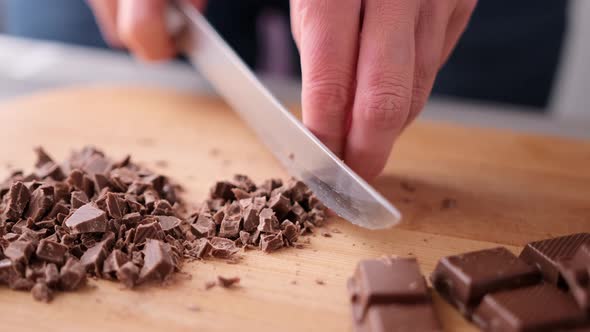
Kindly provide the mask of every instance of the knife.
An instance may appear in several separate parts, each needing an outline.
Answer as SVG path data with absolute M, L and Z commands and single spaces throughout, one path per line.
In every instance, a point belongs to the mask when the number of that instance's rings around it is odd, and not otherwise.
M 382 229 L 398 224 L 402 218 L 400 212 L 374 189 L 347 166 L 322 143 L 264 87 L 254 74 L 200 13 L 187 0 L 177 0 L 171 5 L 167 13 L 167 21 L 170 32 L 177 32 L 178 44 L 181 51 L 225 100 L 254 131 L 260 139 L 284 166 L 291 175 L 303 181 L 324 204 L 341 217 L 356 225 L 371 229 Z

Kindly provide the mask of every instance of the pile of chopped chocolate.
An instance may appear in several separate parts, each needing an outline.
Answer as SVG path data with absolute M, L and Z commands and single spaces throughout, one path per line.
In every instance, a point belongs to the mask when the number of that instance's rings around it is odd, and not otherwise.
M 280 180 L 268 180 L 258 187 L 246 176 L 236 175 L 233 181 L 218 182 L 212 189 L 210 198 L 194 213 L 189 213 L 179 196 L 180 187 L 164 176 L 153 172 L 131 161 L 129 156 L 115 162 L 93 147 L 86 147 L 58 165 L 41 147 L 36 150 L 38 158 L 34 172 L 26 175 L 20 171 L 15 172 L 0 185 L 0 285 L 4 284 L 15 290 L 31 290 L 35 300 L 51 301 L 54 291 L 72 291 L 84 286 L 88 276 L 121 281 L 128 288 L 149 281 L 163 282 L 179 269 L 183 260 L 212 257 L 233 259 L 240 247 L 259 248 L 267 252 L 293 245 L 299 235 L 310 231 L 325 219 L 325 208 L 300 181 L 291 181 L 284 186 Z

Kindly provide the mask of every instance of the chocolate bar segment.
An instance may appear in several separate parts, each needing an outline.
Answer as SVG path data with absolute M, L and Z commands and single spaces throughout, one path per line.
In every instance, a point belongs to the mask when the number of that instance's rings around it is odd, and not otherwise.
M 534 267 L 517 258 L 513 253 L 502 247 L 487 249 L 442 258 L 437 265 L 431 276 L 432 285 L 445 299 L 459 309 L 464 315 L 468 316 L 486 294 L 502 290 L 526 286 L 537 283 L 540 279 L 540 274 Z
M 579 326 L 586 321 L 586 313 L 580 309 L 571 297 L 554 286 L 546 283 L 538 285 L 495 293 L 486 295 L 474 314 L 473 321 L 482 329 L 489 332 L 534 331 L 562 331 Z
M 415 331 L 441 331 L 440 325 L 433 311 L 431 300 L 424 278 L 421 274 L 416 260 L 412 258 L 382 258 L 373 260 L 366 260 L 359 262 L 353 276 L 348 282 L 348 287 L 351 299 L 353 317 L 356 331 L 391 331 L 400 330 Z
M 590 243 L 590 233 L 579 233 L 528 243 L 521 253 L 520 258 L 528 263 L 537 267 L 540 269 L 546 281 L 552 284 L 557 285 L 560 278 L 559 270 L 557 264 L 559 261 L 566 262 L 572 258 L 580 246 L 586 243 Z
M 574 298 L 580 307 L 587 312 L 590 312 L 590 244 L 586 243 L 579 248 L 571 260 L 558 262 L 557 266 L 564 283 L 568 288 L 570 293 Z

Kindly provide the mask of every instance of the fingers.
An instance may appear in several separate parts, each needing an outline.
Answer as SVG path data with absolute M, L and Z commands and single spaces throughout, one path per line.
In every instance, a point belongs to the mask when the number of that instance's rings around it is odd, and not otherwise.
M 358 46 L 359 20 L 361 0 L 329 0 L 325 1 L 303 0 L 293 0 L 291 3 L 295 37 L 299 42 L 301 56 L 303 121 L 306 126 L 337 155 L 342 155 L 346 131 L 346 123 L 353 96 L 354 80 Z
M 418 115 L 422 111 L 431 92 L 435 78 L 441 64 L 441 56 L 443 49 L 449 17 L 454 8 L 451 1 L 427 0 L 423 0 L 420 6 L 416 28 L 416 53 L 412 99 L 409 116 L 406 122 L 405 126 L 409 125 Z
M 379 174 L 384 166 L 394 140 L 399 134 L 408 116 L 411 103 L 414 71 L 415 48 L 414 31 L 419 1 L 413 0 L 373 0 L 365 2 L 360 49 L 357 67 L 357 84 L 350 129 L 346 143 L 345 162 L 364 178 L 369 179 Z
M 173 41 L 167 30 L 165 22 L 165 12 L 166 0 L 119 0 L 118 15 L 118 33 L 120 38 L 131 51 L 142 60 L 151 61 L 163 60 L 172 57 L 176 52 Z
M 93 11 L 104 39 L 111 47 L 123 47 L 123 43 L 118 36 L 117 29 L 117 18 L 118 0 L 88 0 L 87 2 Z
M 478 0 L 458 0 L 455 8 L 449 20 L 449 24 L 446 30 L 446 36 L 441 57 L 441 65 L 445 63 L 450 55 L 460 37 L 464 31 L 475 8 Z

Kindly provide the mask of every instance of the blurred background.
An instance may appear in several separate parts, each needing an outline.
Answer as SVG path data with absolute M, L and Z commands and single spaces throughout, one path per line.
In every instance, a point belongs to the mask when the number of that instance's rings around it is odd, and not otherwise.
M 553 0 L 491 1 L 480 0 L 470 24 L 449 61 L 442 69 L 436 81 L 433 95 L 423 118 L 506 128 L 564 136 L 590 138 L 590 38 L 590 0 L 557 1 Z M 121 50 L 110 50 L 101 37 L 91 12 L 84 0 L 0 0 L 0 100 L 50 88 L 88 83 L 148 84 L 213 94 L 207 83 L 187 64 L 180 60 L 158 65 L 139 64 Z M 298 103 L 300 93 L 298 55 L 289 33 L 288 1 L 272 0 L 210 0 L 206 12 L 208 19 L 282 101 L 288 104 Z

